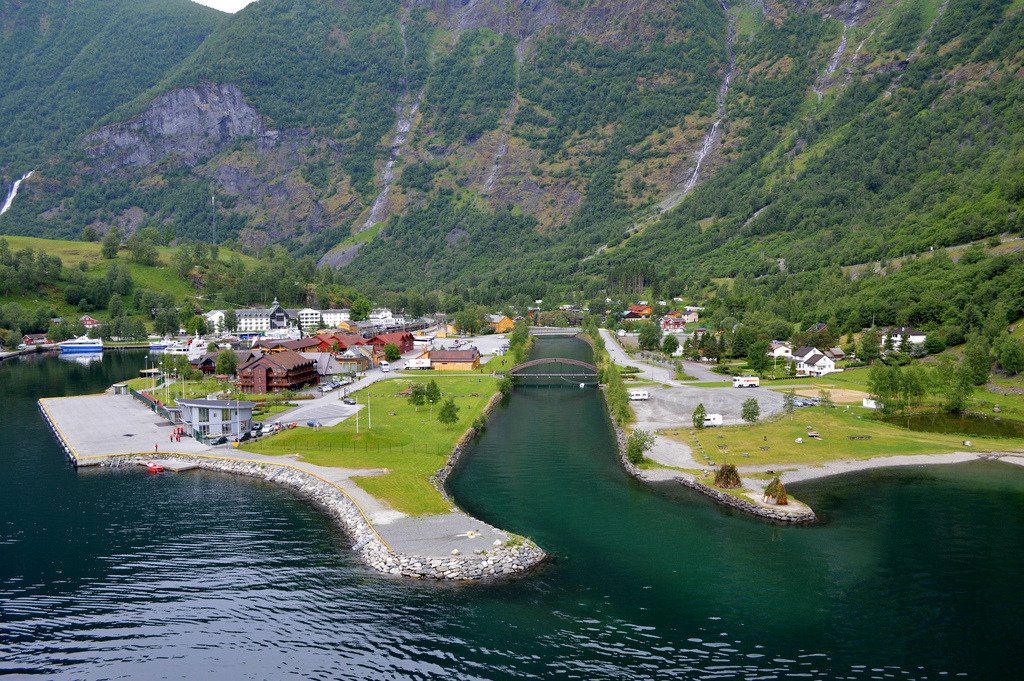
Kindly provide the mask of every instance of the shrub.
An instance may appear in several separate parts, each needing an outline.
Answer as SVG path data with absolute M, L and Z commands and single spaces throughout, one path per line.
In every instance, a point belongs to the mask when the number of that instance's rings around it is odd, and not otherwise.
M 704 429 L 704 420 L 707 414 L 706 409 L 702 403 L 699 403 L 692 414 L 692 420 L 694 428 L 699 429 Z
M 734 464 L 723 464 L 716 472 L 714 482 L 715 486 L 724 489 L 731 489 L 740 487 L 741 483 L 739 474 Z
M 638 464 L 644 459 L 644 455 L 653 445 L 654 441 L 654 437 L 652 433 L 640 429 L 636 429 L 631 433 L 627 439 L 626 450 L 627 459 L 634 464 Z

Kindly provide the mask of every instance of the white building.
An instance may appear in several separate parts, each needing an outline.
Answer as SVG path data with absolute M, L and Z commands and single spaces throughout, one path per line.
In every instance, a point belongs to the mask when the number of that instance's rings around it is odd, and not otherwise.
M 299 326 L 303 329 L 312 329 L 319 328 L 322 323 L 322 311 L 309 308 L 305 308 L 298 311 L 296 315 Z
M 882 348 L 889 348 L 899 351 L 903 351 L 902 344 L 905 337 L 911 347 L 923 344 L 926 340 L 926 334 L 909 327 L 896 327 L 883 329 L 881 333 L 881 344 Z
M 175 401 L 181 413 L 181 420 L 191 430 L 191 434 L 198 439 L 223 436 L 237 437 L 250 429 L 252 422 L 254 402 L 244 401 L 201 399 L 179 399 Z
M 775 359 L 782 359 L 789 360 L 793 358 L 793 351 L 790 345 L 787 343 L 779 341 L 773 341 L 770 343 L 768 355 L 769 356 Z
M 210 331 L 221 332 L 225 330 L 224 322 L 225 316 L 225 310 L 213 310 L 203 315 Z
M 796 375 L 801 376 L 821 376 L 842 370 L 836 368 L 834 360 L 821 351 L 815 348 L 805 346 L 793 352 L 792 357 L 796 364 Z
M 349 322 L 351 318 L 351 311 L 347 308 L 333 309 L 321 310 L 320 314 L 324 325 L 331 327 L 336 327 L 345 322 Z
M 291 320 L 288 314 L 280 305 L 275 297 L 270 308 L 256 308 L 236 310 L 239 333 L 257 333 L 277 329 L 286 329 L 290 324 Z

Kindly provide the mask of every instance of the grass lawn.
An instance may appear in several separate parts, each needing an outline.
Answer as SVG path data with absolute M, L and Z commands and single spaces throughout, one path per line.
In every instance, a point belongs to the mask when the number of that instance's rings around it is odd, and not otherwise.
M 127 266 L 136 285 L 141 288 L 172 294 L 176 297 L 193 296 L 197 293 L 190 284 L 179 276 L 169 264 L 176 247 L 158 247 L 159 261 L 156 266 L 147 266 L 131 263 L 127 251 L 122 250 L 117 259 L 109 260 L 101 256 L 101 243 L 46 239 L 20 236 L 2 236 L 8 243 L 12 251 L 33 248 L 61 258 L 65 268 L 76 269 L 81 262 L 87 263 L 86 277 L 97 278 L 104 276 L 114 262 L 119 262 Z M 2 302 L 18 302 L 28 307 L 43 305 L 56 307 L 59 314 L 69 315 L 74 311 L 62 302 L 62 292 L 53 294 L 24 296 L 20 299 L 4 297 Z M 249 266 L 255 263 L 254 258 L 221 248 L 218 254 L 219 260 L 226 262 L 237 256 Z
M 226 390 L 231 387 L 229 383 L 222 383 L 210 378 L 199 380 L 190 380 L 185 382 L 173 381 L 165 387 L 161 386 L 154 390 L 148 389 L 152 384 L 151 379 L 141 378 L 127 382 L 135 389 L 140 389 L 131 384 L 136 381 L 155 397 L 167 404 L 173 404 L 175 398 L 206 398 L 209 394 Z
M 948 453 L 965 450 L 962 441 L 969 438 L 974 444 L 973 451 L 1024 451 L 1024 439 L 984 438 L 912 431 L 868 419 L 869 410 L 816 407 L 798 410 L 791 416 L 784 416 L 749 426 L 733 426 L 696 431 L 696 436 L 690 436 L 690 430 L 682 428 L 662 431 L 664 435 L 695 448 L 695 456 L 700 457 L 700 444 L 707 456 L 717 464 L 730 463 L 740 466 L 766 464 L 816 464 L 834 460 L 867 459 L 882 456 Z M 807 438 L 808 427 L 820 433 L 823 440 Z M 865 440 L 850 440 L 850 435 L 871 437 Z M 803 444 L 794 443 L 797 437 L 803 437 Z
M 762 386 L 774 389 L 803 388 L 826 389 L 845 389 L 862 391 L 866 392 L 868 388 L 869 367 L 854 368 L 820 377 L 790 377 L 773 380 L 762 380 Z
M 266 403 L 257 405 L 254 409 L 254 420 L 262 422 L 273 418 L 277 415 L 298 405 L 293 402 L 276 402 L 272 403 Z
M 428 479 L 444 465 L 453 446 L 480 413 L 497 388 L 497 380 L 491 377 L 461 374 L 439 382 L 443 398 L 452 397 L 460 408 L 458 423 L 449 427 L 436 421 L 438 405 L 434 405 L 434 419 L 427 406 L 416 408 L 398 393 L 414 383 L 427 383 L 434 375 L 404 376 L 377 383 L 352 395 L 360 404 L 366 404 L 369 390 L 372 413 L 372 429 L 368 428 L 367 410 L 363 409 L 359 416 L 359 433 L 356 435 L 356 418 L 350 418 L 336 426 L 318 429 L 299 428 L 283 432 L 247 447 L 252 451 L 268 455 L 299 454 L 303 460 L 318 465 L 354 468 L 388 468 L 390 473 L 380 476 L 355 478 L 356 483 L 369 493 L 384 500 L 396 509 L 414 515 L 445 513 L 451 508 Z

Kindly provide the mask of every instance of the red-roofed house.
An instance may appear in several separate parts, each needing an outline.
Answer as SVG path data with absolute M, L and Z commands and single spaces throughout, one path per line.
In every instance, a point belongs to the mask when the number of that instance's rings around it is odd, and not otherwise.
M 376 346 L 382 349 L 386 344 L 395 344 L 403 355 L 414 350 L 414 338 L 412 332 L 394 332 L 390 333 L 380 334 L 370 339 L 369 344 Z
M 101 326 L 100 322 L 89 315 L 83 315 L 79 320 L 87 330 L 95 328 Z

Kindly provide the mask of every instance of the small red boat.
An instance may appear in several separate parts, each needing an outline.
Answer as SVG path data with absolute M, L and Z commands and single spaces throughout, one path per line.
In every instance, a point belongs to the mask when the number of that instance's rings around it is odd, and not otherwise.
M 160 473 L 165 471 L 164 467 L 156 462 L 150 461 L 146 464 L 148 472 L 153 473 Z

